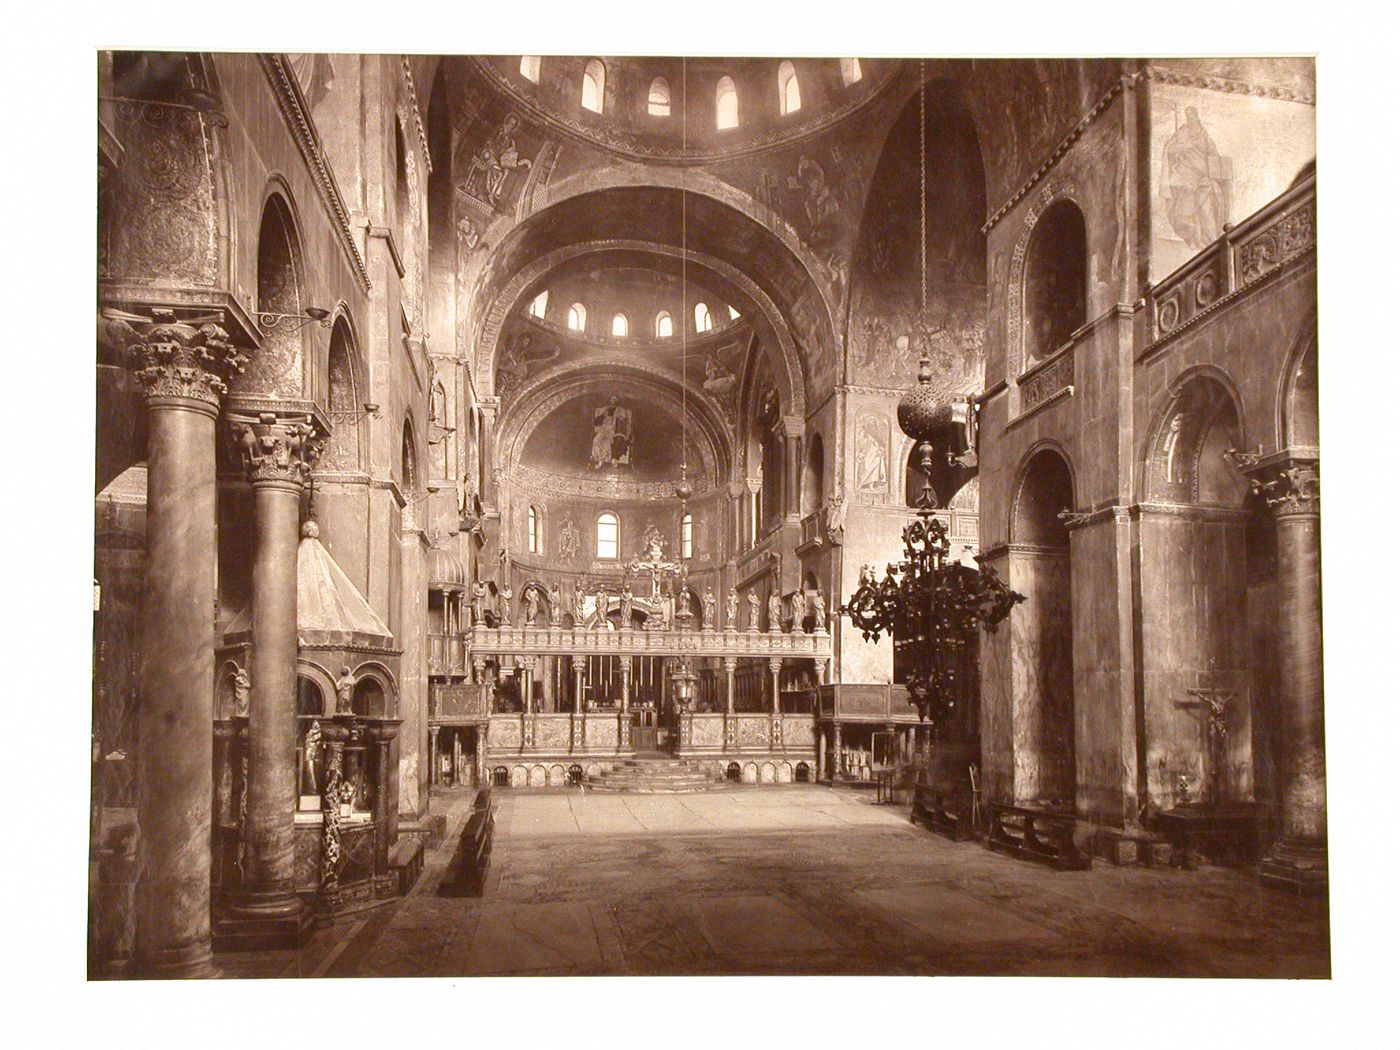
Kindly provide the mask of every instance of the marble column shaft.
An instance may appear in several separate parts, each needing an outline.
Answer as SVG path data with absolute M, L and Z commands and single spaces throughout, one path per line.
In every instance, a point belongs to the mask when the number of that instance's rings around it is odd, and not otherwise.
M 210 895 L 211 856 L 215 570 L 217 553 L 215 427 L 226 375 L 241 368 L 243 357 L 229 343 L 225 331 L 210 323 L 197 328 L 175 322 L 172 314 L 157 312 L 156 323 L 139 334 L 127 325 L 122 332 L 126 355 L 147 395 L 147 496 L 145 589 L 140 626 L 141 647 L 137 766 L 138 839 L 134 919 L 134 973 L 152 978 L 212 976 Z
M 253 487 L 254 545 L 252 566 L 250 671 L 252 690 L 249 717 L 249 782 L 245 834 L 247 845 L 243 884 L 229 903 L 235 914 L 263 918 L 298 916 L 304 908 L 295 888 L 294 819 L 298 798 L 295 757 L 298 641 L 297 628 L 297 559 L 302 491 L 317 450 L 309 417 L 283 419 L 272 413 L 260 413 L 256 418 L 233 416 L 233 432 Z
M 1283 837 L 1290 843 L 1321 847 L 1326 841 L 1325 777 L 1323 714 L 1319 515 L 1318 500 L 1289 500 L 1276 506 L 1279 577 L 1279 697 L 1283 728 Z

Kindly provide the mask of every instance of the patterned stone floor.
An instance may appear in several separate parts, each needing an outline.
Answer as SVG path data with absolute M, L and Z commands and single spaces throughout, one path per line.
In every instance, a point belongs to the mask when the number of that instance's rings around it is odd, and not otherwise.
M 977 843 L 953 843 L 909 825 L 903 809 L 874 805 L 871 795 L 796 785 L 673 796 L 497 793 L 498 825 L 492 866 L 482 899 L 436 896 L 471 801 L 469 794 L 433 802 L 448 818 L 447 836 L 409 896 L 323 926 L 300 951 L 222 954 L 217 961 L 229 977 L 725 974 L 1139 975 L 1222 977 L 1326 977 L 1329 973 L 1327 905 L 1263 889 L 1245 873 L 1206 866 L 1192 873 L 1096 865 L 1090 872 L 1062 873 L 992 854 Z

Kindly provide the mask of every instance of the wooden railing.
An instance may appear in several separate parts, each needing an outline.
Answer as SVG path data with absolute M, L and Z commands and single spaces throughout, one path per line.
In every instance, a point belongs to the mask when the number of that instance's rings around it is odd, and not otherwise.
M 1316 238 L 1315 177 L 1310 176 L 1240 223 L 1228 228 L 1222 236 L 1146 292 L 1150 343 L 1156 342 L 1185 327 L 1238 292 L 1315 248 Z

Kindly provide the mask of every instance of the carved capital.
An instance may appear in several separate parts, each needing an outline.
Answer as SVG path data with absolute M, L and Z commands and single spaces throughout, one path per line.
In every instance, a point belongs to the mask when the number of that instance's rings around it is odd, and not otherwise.
M 1299 464 L 1273 472 L 1271 477 L 1253 479 L 1252 484 L 1255 492 L 1263 495 L 1265 501 L 1277 516 L 1304 514 L 1320 514 L 1320 478 L 1317 464 Z
M 134 325 L 121 321 L 105 321 L 104 337 L 122 345 L 126 361 L 145 390 L 148 403 L 169 399 L 201 402 L 217 410 L 227 390 L 226 379 L 241 370 L 247 359 L 230 341 L 227 331 L 217 324 L 205 323 L 197 326 L 176 321 L 172 311 L 155 310 L 153 322 Z
M 251 482 L 287 482 L 300 485 L 308 481 L 312 469 L 322 450 L 324 439 L 317 435 L 310 415 L 282 418 L 271 412 L 262 412 L 255 417 L 233 416 L 230 421 L 233 438 Z

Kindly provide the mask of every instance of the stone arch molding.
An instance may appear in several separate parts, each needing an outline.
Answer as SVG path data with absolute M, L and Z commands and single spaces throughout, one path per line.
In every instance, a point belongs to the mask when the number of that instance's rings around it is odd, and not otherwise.
M 526 266 L 514 274 L 487 308 L 476 343 L 473 372 L 486 396 L 495 394 L 495 361 L 500 335 L 509 314 L 519 303 L 525 292 L 552 271 L 570 260 L 586 255 L 614 251 L 636 251 L 684 261 L 712 271 L 737 288 L 754 303 L 776 337 L 777 347 L 767 351 L 772 354 L 770 367 L 778 379 L 785 412 L 804 416 L 807 411 L 803 372 L 798 346 L 786 319 L 775 302 L 741 270 L 715 257 L 654 242 L 631 240 L 586 241 L 558 249 Z
M 580 396 L 597 382 L 601 369 L 662 395 L 676 411 L 690 410 L 700 425 L 703 437 L 702 454 L 707 457 L 703 466 L 715 483 L 719 485 L 732 470 L 734 455 L 720 409 L 708 396 L 687 388 L 683 403 L 679 378 L 669 371 L 628 359 L 598 357 L 549 371 L 534 379 L 513 398 L 501 421 L 498 462 L 504 467 L 517 464 L 530 434 L 549 413 L 566 402 Z
M 1053 205 L 1061 201 L 1068 201 L 1076 206 L 1084 217 L 1087 237 L 1088 216 L 1078 198 L 1079 190 L 1077 183 L 1068 179 L 1058 179 L 1046 185 L 1035 197 L 1024 216 L 1022 228 L 1012 253 L 1008 272 L 1006 321 L 1008 377 L 1013 380 L 1025 372 L 1029 364 L 1025 357 L 1025 319 L 1024 314 L 1025 266 L 1028 249 L 1041 216 Z
M 1069 476 L 1071 502 L 1077 502 L 1080 496 L 1080 487 L 1073 457 L 1068 449 L 1059 441 L 1051 438 L 1043 438 L 1025 450 L 1018 462 L 1013 476 L 1016 480 L 1008 525 L 1008 533 L 1013 544 L 1023 541 L 1018 534 L 1018 522 L 1020 518 L 1020 510 L 1026 487 L 1030 479 L 1030 464 L 1043 452 L 1051 452 L 1062 461 Z M 1072 511 L 1076 508 L 1072 505 L 1066 508 Z
M 1146 501 L 1194 504 L 1200 502 L 1200 472 L 1202 452 L 1207 438 L 1222 415 L 1228 412 L 1234 416 L 1238 444 L 1248 447 L 1244 431 L 1247 418 L 1237 386 L 1228 373 L 1212 364 L 1187 368 L 1168 385 L 1164 399 L 1154 415 L 1145 446 L 1141 451 L 1141 500 Z

